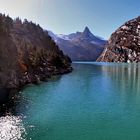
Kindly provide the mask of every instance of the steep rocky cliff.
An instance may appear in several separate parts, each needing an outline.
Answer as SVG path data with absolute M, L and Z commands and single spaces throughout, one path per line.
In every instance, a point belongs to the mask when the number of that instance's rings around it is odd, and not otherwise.
M 8 16 L 7 16 L 0 14 L 0 89 L 7 89 L 18 88 L 23 86 L 29 83 L 36 83 L 40 81 L 40 80 L 44 80 L 52 75 L 61 74 L 69 72 L 72 70 L 71 65 L 71 61 L 69 57 L 64 55 L 63 52 L 58 49 L 58 47 L 51 38 L 48 34 L 48 32 L 43 30 L 40 26 L 26 20 L 25 19 L 23 23 L 19 18 L 13 20 Z
M 100 57 L 99 56 L 98 61 L 111 62 L 140 62 L 140 16 L 136 18 L 127 22 L 123 25 L 117 30 L 112 34 L 104 51 Z

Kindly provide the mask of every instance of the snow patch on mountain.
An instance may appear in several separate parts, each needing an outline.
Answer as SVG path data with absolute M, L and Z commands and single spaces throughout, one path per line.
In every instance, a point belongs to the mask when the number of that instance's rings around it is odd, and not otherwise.
M 57 37 L 58 37 L 65 40 L 71 40 L 68 35 L 58 34 Z

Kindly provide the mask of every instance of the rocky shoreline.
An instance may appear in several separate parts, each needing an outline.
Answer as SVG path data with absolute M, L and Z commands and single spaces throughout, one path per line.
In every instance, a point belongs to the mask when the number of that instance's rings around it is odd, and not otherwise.
M 23 84 L 25 85 L 20 85 L 19 87 L 15 88 L 0 88 L 0 116 L 3 115 L 1 116 L 5 115 L 10 112 L 10 113 L 14 112 L 13 107 L 13 105 L 14 107 L 17 101 L 18 101 L 20 92 L 28 85 L 31 84 L 35 84 L 37 85 L 41 83 L 39 82 L 46 82 L 51 78 L 54 76 L 60 75 L 67 74 L 71 72 L 72 72 L 73 68 L 71 67 L 70 67 L 66 69 L 61 69 L 60 71 L 56 71 L 52 73 L 50 74 L 52 75 L 48 74 L 45 78 L 43 75 L 42 79 L 40 76 L 40 80 L 37 79 L 31 82 L 27 82 Z
M 13 108 L 13 107 L 16 103 L 19 98 L 19 95 L 22 90 L 28 85 L 33 84 L 37 85 L 41 83 L 42 82 L 47 82 L 48 80 L 54 76 L 67 74 L 71 72 L 72 72 L 73 68 L 71 67 L 70 67 L 66 69 L 57 70 L 53 71 L 52 69 L 52 73 L 47 73 L 49 74 L 42 75 L 42 77 L 35 77 L 37 76 L 32 77 L 32 80 L 28 81 L 24 81 L 22 84 L 15 88 L 12 88 L 0 87 L 0 111 L 1 109 L 0 113 L 0 117 L 2 115 L 4 115 L 10 112 L 12 113 L 14 111 Z M 24 76 L 23 79 L 25 79 Z M 50 69 L 51 71 L 51 68 Z

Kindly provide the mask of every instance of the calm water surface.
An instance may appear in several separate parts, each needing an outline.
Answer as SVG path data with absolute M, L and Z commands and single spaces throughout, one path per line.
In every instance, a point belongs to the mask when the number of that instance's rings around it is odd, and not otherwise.
M 94 63 L 73 63 L 74 71 L 71 73 L 66 75 L 60 76 L 55 77 L 47 82 L 48 83 L 43 83 L 37 86 L 33 85 L 26 87 L 20 95 L 19 101 L 14 108 L 15 112 L 14 116 L 1 117 L 0 122 L 0 140 L 11 140 L 10 137 L 12 138 L 11 129 L 15 135 L 15 140 L 86 140 L 140 140 L 140 65 L 136 64 Z M 6 126 L 4 131 L 3 126 Z

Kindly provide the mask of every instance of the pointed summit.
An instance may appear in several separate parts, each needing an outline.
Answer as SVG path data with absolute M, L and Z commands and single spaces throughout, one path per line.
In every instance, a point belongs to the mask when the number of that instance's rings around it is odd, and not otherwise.
M 88 27 L 86 26 L 83 32 L 84 34 L 84 32 L 87 33 L 91 33 Z
M 82 34 L 83 37 L 85 38 L 89 38 L 94 36 L 91 32 L 87 26 L 86 26 Z

